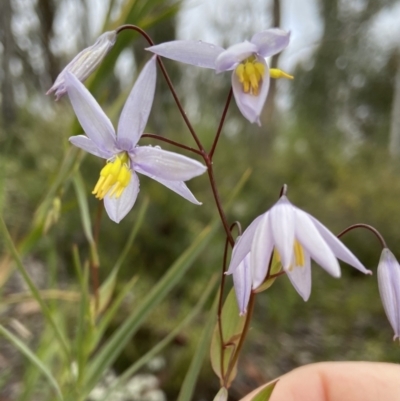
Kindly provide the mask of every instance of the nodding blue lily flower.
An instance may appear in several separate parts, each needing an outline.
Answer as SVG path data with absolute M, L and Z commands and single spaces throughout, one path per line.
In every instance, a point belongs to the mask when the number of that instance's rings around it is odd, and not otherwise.
M 342 242 L 314 217 L 296 207 L 283 195 L 273 207 L 253 221 L 236 243 L 233 249 L 230 265 L 226 274 L 237 275 L 234 284 L 241 313 L 245 313 L 249 297 L 248 292 L 261 286 L 267 277 L 269 263 L 273 252 L 277 253 L 277 257 L 295 289 L 304 300 L 308 300 L 311 290 L 311 257 L 330 274 L 335 277 L 340 277 L 341 273 L 338 258 L 365 274 L 371 274 L 351 252 L 344 246 Z M 247 279 L 242 272 L 247 262 L 250 266 L 251 280 Z M 235 283 L 241 280 L 240 285 Z
M 58 76 L 53 85 L 46 93 L 46 95 L 50 94 L 54 92 L 56 100 L 57 102 L 67 91 L 66 89 L 65 76 L 67 72 L 73 73 L 81 82 L 87 79 L 92 72 L 98 67 L 115 43 L 117 36 L 117 31 L 109 31 L 102 34 L 93 45 L 83 50 L 75 56 L 73 60 L 68 64 Z
M 394 255 L 388 248 L 384 248 L 381 255 L 378 267 L 378 279 L 379 291 L 386 315 L 395 333 L 393 339 L 400 338 L 400 266 Z
M 294 79 L 291 75 L 287 74 L 280 70 L 276 69 L 269 70 L 265 58 L 281 52 L 289 43 L 290 34 L 284 30 L 272 28 L 253 35 L 250 41 L 245 41 L 231 46 L 227 49 L 201 41 L 183 40 L 172 41 L 150 47 L 146 49 L 158 55 L 178 61 L 197 66 L 213 69 L 218 73 L 226 71 L 232 71 L 232 87 L 234 96 L 239 109 L 245 118 L 251 122 L 260 124 L 260 115 L 268 93 L 270 76 L 274 78 L 285 78 Z
M 99 105 L 83 84 L 70 72 L 65 73 L 65 82 L 69 97 L 77 117 L 87 136 L 83 135 L 74 136 L 69 138 L 72 144 L 94 155 L 107 160 L 105 167 L 101 170 L 99 179 L 92 193 L 99 199 L 104 199 L 104 205 L 110 219 L 119 223 L 133 207 L 139 191 L 139 182 L 136 172 L 146 175 L 162 184 L 191 202 L 196 204 L 200 204 L 183 182 L 206 172 L 206 167 L 197 161 L 179 154 L 163 150 L 159 147 L 143 146 L 136 146 L 146 125 L 153 101 L 156 81 L 156 57 L 154 56 L 145 66 L 139 76 L 126 102 L 121 114 L 116 135 L 112 124 Z

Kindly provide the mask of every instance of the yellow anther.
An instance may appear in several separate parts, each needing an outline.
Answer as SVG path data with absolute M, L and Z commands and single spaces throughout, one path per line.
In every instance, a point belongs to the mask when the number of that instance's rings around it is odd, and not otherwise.
M 279 69 L 275 69 L 273 68 L 269 70 L 270 74 L 270 77 L 276 79 L 284 78 L 292 80 L 295 78 L 293 76 Z
M 305 266 L 305 262 L 304 249 L 300 243 L 296 240 L 295 239 L 293 248 L 294 254 L 294 265 L 293 263 L 289 266 L 289 270 L 292 271 L 294 267 L 303 267 Z M 275 247 L 274 254 L 274 259 L 275 257 L 278 262 L 281 262 L 281 258 L 279 253 L 278 252 Z
M 265 71 L 265 67 L 263 63 L 258 62 L 256 57 L 251 56 L 245 60 L 237 66 L 235 72 L 238 77 L 240 83 L 242 84 L 244 92 L 257 96 L 259 92 L 259 88 L 262 82 Z
M 304 267 L 305 265 L 305 261 L 304 250 L 300 243 L 296 240 L 295 239 L 294 247 L 295 265 L 297 267 Z
M 99 179 L 95 186 L 94 190 L 92 192 L 98 199 L 102 199 L 109 193 L 110 197 L 114 196 L 117 198 L 121 195 L 129 183 L 132 175 L 128 165 L 129 161 L 128 155 L 124 152 L 114 158 L 114 160 L 108 162 L 105 167 L 101 170 Z
M 244 65 L 242 63 L 237 66 L 236 71 L 235 71 L 238 77 L 240 82 L 243 83 L 245 81 L 244 74 Z

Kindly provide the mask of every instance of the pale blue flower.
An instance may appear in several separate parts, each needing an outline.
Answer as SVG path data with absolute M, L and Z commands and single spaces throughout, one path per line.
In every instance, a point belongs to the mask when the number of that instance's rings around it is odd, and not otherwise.
M 393 339 L 400 338 L 400 267 L 398 262 L 392 252 L 388 248 L 384 248 L 381 255 L 378 267 L 378 279 L 379 291 L 386 315 L 395 333 Z
M 90 74 L 98 67 L 115 43 L 117 36 L 116 30 L 103 33 L 96 41 L 93 45 L 83 50 L 75 56 L 73 60 L 66 66 L 58 76 L 53 85 L 47 92 L 47 95 L 53 92 L 55 93 L 56 101 L 60 99 L 67 91 L 66 89 L 65 78 L 66 73 L 69 72 L 73 74 L 82 82 L 87 79 Z
M 153 101 L 156 81 L 156 57 L 154 56 L 145 66 L 139 76 L 129 96 L 121 114 L 116 134 L 110 121 L 91 94 L 85 87 L 73 74 L 66 72 L 65 77 L 65 84 L 73 107 L 79 121 L 87 136 L 83 135 L 74 136 L 69 138 L 70 142 L 76 146 L 92 154 L 107 160 L 106 166 L 101 170 L 100 177 L 93 191 L 97 198 L 104 199 L 105 208 L 111 220 L 118 223 L 130 211 L 134 204 L 139 191 L 139 181 L 136 173 L 147 175 L 193 203 L 200 204 L 187 187 L 184 182 L 205 172 L 207 168 L 197 161 L 179 154 L 163 150 L 159 147 L 143 146 L 136 146 L 146 125 Z
M 231 261 L 227 274 L 235 274 L 243 276 L 243 274 L 235 272 L 249 258 L 250 262 L 251 279 L 249 284 L 247 278 L 243 279 L 241 285 L 235 284 L 239 306 L 243 314 L 247 306 L 249 289 L 256 290 L 265 281 L 272 252 L 277 252 L 283 268 L 296 290 L 306 302 L 309 298 L 311 290 L 311 258 L 334 277 L 340 277 L 341 273 L 337 259 L 344 261 L 365 274 L 371 274 L 351 252 L 344 246 L 342 242 L 315 218 L 291 204 L 284 194 L 273 207 L 255 219 L 238 240 L 233 249 Z
M 265 58 L 281 52 L 289 43 L 290 33 L 277 28 L 272 28 L 253 35 L 250 41 L 245 41 L 231 46 L 226 50 L 219 46 L 200 41 L 180 40 L 168 42 L 150 47 L 147 50 L 164 57 L 196 66 L 213 69 L 218 73 L 225 71 L 232 71 L 232 88 L 237 105 L 244 117 L 252 123 L 260 123 L 260 115 L 268 93 L 269 87 L 270 73 Z M 282 77 L 293 78 L 279 70 L 274 70 L 274 77 Z

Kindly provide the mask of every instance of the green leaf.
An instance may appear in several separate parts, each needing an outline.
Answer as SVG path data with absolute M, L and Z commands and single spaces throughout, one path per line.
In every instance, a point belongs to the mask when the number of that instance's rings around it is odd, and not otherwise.
M 275 380 L 270 382 L 251 398 L 247 401 L 269 401 L 269 400 L 276 385 L 279 379 L 275 379 Z
M 0 324 L 0 334 L 4 336 L 8 340 L 23 354 L 41 371 L 55 390 L 59 399 L 63 401 L 63 397 L 61 391 L 57 382 L 51 373 L 38 357 L 17 337 L 14 335 L 4 327 Z
M 237 372 L 237 363 L 232 369 L 229 378 L 225 377 L 227 373 L 230 361 L 233 356 L 240 339 L 241 334 L 245 325 L 246 317 L 238 315 L 240 312 L 238 308 L 234 289 L 232 288 L 227 297 L 223 306 L 221 317 L 222 336 L 223 344 L 221 342 L 221 336 L 218 321 L 215 327 L 210 348 L 211 363 L 214 371 L 221 381 L 221 385 L 228 387 L 235 377 Z

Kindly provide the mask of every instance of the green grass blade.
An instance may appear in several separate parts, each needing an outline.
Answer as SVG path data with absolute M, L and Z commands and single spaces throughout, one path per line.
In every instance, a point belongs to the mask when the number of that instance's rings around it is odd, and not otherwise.
M 59 327 L 55 322 L 48 307 L 43 300 L 38 289 L 30 277 L 22 263 L 20 257 L 11 237 L 2 216 L 0 216 L 0 230 L 2 233 L 6 244 L 10 252 L 13 257 L 16 264 L 18 270 L 22 276 L 24 280 L 28 286 L 33 296 L 40 306 L 42 312 L 45 318 L 52 328 L 57 339 L 68 361 L 70 360 L 70 355 L 69 348 L 67 344 L 66 340 Z
M 196 259 L 199 256 L 213 236 L 219 226 L 219 221 L 215 220 L 213 224 L 204 229 L 189 248 L 185 251 L 163 276 L 153 289 L 143 301 L 135 312 L 131 314 L 105 344 L 98 354 L 94 359 L 89 367 L 88 376 L 88 391 L 98 382 L 103 373 L 116 359 L 130 340 L 132 336 L 138 329 L 142 323 L 149 315 L 152 311 L 166 296 L 180 280 Z
M 84 233 L 89 243 L 93 243 L 94 241 L 92 230 L 92 227 L 90 215 L 87 199 L 85 186 L 81 174 L 78 172 L 76 172 L 72 179 L 80 211 L 81 217 Z
M 162 340 L 155 346 L 138 360 L 118 378 L 108 390 L 104 397 L 101 401 L 106 401 L 113 391 L 124 385 L 134 374 L 154 357 L 158 354 L 170 343 L 175 339 L 178 334 L 182 332 L 183 328 L 189 325 L 192 321 L 199 313 L 204 306 L 205 303 L 209 298 L 215 287 L 218 278 L 215 274 L 207 284 L 206 288 L 198 302 L 184 320 L 178 324 L 174 330 L 172 331 Z
M 59 399 L 63 401 L 63 397 L 61 391 L 57 382 L 51 373 L 38 357 L 18 338 L 9 331 L 4 327 L 0 324 L 0 334 L 4 336 L 8 340 L 23 354 L 39 369 L 48 380 L 49 382 L 55 390 Z

